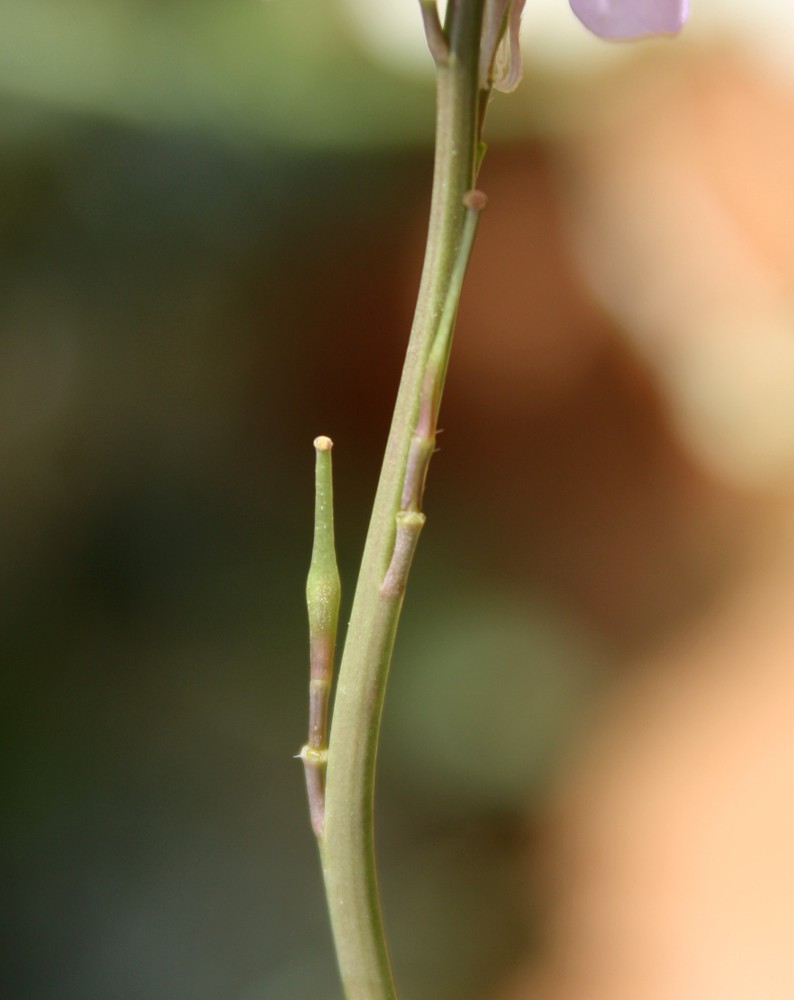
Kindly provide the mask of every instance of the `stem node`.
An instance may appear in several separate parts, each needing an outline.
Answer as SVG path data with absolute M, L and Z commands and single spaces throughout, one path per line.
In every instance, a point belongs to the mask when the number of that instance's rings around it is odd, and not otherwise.
M 424 514 L 417 511 L 400 511 L 395 515 L 396 527 L 394 547 L 389 566 L 380 587 L 380 593 L 383 598 L 391 599 L 401 597 L 404 593 L 408 576 L 418 542 L 419 536 L 426 519 Z

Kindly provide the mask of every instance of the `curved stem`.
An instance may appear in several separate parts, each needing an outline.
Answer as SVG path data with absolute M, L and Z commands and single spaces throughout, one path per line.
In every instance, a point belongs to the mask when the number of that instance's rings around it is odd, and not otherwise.
M 437 130 L 432 201 L 426 254 L 416 311 L 360 571 L 336 692 L 327 765 L 324 826 L 319 842 L 334 939 L 347 1000 L 396 1000 L 383 931 L 375 870 L 373 816 L 375 764 L 383 697 L 403 595 L 403 587 L 381 588 L 395 547 L 395 531 L 410 444 L 416 427 L 426 369 L 456 266 L 467 214 L 463 198 L 473 186 L 477 159 L 479 110 L 478 66 L 483 0 L 449 0 L 445 29 L 449 50 L 437 69 Z

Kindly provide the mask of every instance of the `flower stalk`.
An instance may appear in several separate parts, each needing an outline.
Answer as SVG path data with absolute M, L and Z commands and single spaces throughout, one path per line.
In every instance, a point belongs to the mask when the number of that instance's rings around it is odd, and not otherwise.
M 315 541 L 307 589 L 310 625 L 311 661 L 309 738 L 300 755 L 304 762 L 312 823 L 318 841 L 337 956 L 347 1000 L 397 1000 L 385 941 L 375 867 L 373 819 L 375 765 L 382 707 L 396 631 L 410 569 L 425 520 L 422 508 L 426 474 L 435 446 L 437 420 L 462 286 L 485 196 L 474 186 L 484 150 L 480 135 L 491 89 L 513 90 L 520 76 L 518 29 L 524 0 L 448 0 L 443 26 L 434 0 L 419 0 L 428 46 L 436 65 L 437 94 L 436 145 L 430 217 L 424 264 L 412 330 L 364 550 L 340 669 L 330 737 L 327 741 L 327 716 L 339 600 L 339 579 L 334 555 L 330 439 L 317 438 Z M 576 15 L 594 32 L 613 39 L 678 30 L 687 16 L 689 0 L 569 0 Z
M 450 0 L 443 28 L 429 3 L 421 3 L 429 44 L 437 65 L 437 135 L 428 241 L 415 316 L 365 547 L 340 669 L 328 751 L 322 822 L 316 826 L 338 963 L 347 1000 L 397 1000 L 385 942 L 375 868 L 373 820 L 375 762 L 385 686 L 408 573 L 424 518 L 419 509 L 426 470 L 433 448 L 435 424 L 463 275 L 473 240 L 479 208 L 468 207 L 463 201 L 474 186 L 478 155 L 480 111 L 478 72 L 483 0 Z

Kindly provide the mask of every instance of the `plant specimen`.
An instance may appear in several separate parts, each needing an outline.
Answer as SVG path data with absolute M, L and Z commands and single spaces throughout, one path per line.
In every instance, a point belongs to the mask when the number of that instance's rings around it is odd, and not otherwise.
M 316 438 L 315 540 L 307 589 L 311 655 L 309 738 L 300 755 L 304 762 L 312 825 L 319 846 L 335 945 L 347 1000 L 396 1000 L 382 924 L 376 878 L 373 833 L 373 796 L 379 725 L 392 649 L 411 563 L 425 519 L 422 503 L 426 475 L 435 446 L 436 427 L 460 295 L 480 215 L 488 200 L 476 184 L 485 149 L 481 134 L 493 89 L 511 91 L 520 81 L 519 23 L 525 0 L 449 0 L 443 24 L 434 0 L 419 0 L 429 49 L 436 64 L 437 94 L 436 143 L 433 188 L 426 251 L 415 316 L 362 561 L 334 699 L 330 740 L 327 725 L 340 590 L 334 554 L 330 439 Z M 676 33 L 687 17 L 688 0 L 570 0 L 573 11 L 588 28 L 605 38 L 622 39 L 657 33 Z

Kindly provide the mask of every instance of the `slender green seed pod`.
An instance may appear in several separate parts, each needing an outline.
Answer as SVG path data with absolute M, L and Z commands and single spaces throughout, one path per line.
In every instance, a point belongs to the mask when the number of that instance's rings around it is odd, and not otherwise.
M 314 543 L 306 588 L 310 645 L 309 723 L 308 741 L 299 754 L 304 763 L 312 826 L 316 835 L 321 837 L 324 821 L 324 778 L 327 756 L 328 728 L 328 707 L 333 675 L 334 655 L 341 591 L 334 541 L 331 439 L 319 436 L 314 443 L 316 451 Z
M 341 591 L 340 581 L 336 559 L 334 537 L 332 472 L 331 450 L 333 445 L 330 438 L 321 436 L 314 440 L 316 452 L 314 541 L 306 589 L 306 594 L 311 642 L 329 643 L 332 655 L 335 642 Z

